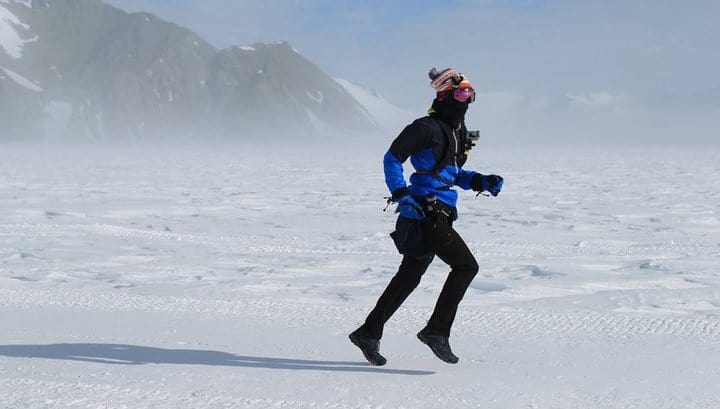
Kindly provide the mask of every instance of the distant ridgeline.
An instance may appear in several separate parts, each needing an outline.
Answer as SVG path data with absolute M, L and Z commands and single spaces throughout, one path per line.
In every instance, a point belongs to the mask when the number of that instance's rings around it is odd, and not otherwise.
M 378 125 L 367 110 L 337 82 L 329 77 L 285 42 L 231 48 L 219 50 L 191 31 L 147 13 L 127 13 L 96 0 L 0 0 L 0 139 L 17 138 L 23 139 L 56 137 L 86 139 L 120 139 L 241 137 L 249 132 L 266 131 L 307 131 L 318 128 L 331 129 L 374 130 Z

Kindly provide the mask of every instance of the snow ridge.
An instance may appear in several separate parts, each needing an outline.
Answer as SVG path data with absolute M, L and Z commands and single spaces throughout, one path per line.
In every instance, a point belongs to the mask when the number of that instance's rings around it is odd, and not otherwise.
M 350 81 L 338 78 L 333 79 L 339 84 L 357 101 L 364 107 L 375 121 L 386 130 L 392 130 L 399 129 L 404 122 L 408 122 L 414 117 L 412 113 L 396 106 L 386 100 L 373 90 L 369 90 Z
M 11 70 L 4 67 L 0 66 L 0 71 L 3 71 L 8 77 L 14 81 L 19 85 L 29 90 L 36 92 L 44 92 L 43 88 L 40 87 L 30 80 L 15 72 Z
M 211 316 L 222 315 L 242 317 L 252 317 L 257 320 L 283 320 L 286 326 L 301 328 L 329 327 L 340 328 L 347 325 L 348 318 L 357 315 L 357 307 L 352 305 L 310 304 L 247 298 L 226 300 L 152 295 L 145 296 L 113 291 L 63 290 L 0 289 L 0 305 L 9 305 L 76 308 L 91 310 L 197 313 Z M 455 333 L 459 335 L 481 335 L 500 334 L 527 337 L 559 337 L 603 335 L 615 338 L 624 338 L 648 335 L 659 335 L 708 342 L 717 342 L 720 338 L 720 319 L 711 316 L 689 317 L 660 315 L 656 316 L 638 313 L 553 312 L 485 311 L 484 307 L 466 306 L 458 314 L 458 324 Z M 393 317 L 394 329 L 411 335 L 431 312 L 431 307 L 404 307 Z

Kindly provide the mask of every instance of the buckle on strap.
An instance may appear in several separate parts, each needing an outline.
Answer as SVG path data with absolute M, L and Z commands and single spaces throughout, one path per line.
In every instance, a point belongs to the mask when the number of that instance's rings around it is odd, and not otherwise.
M 429 213 L 433 213 L 447 219 L 453 218 L 454 210 L 453 208 L 438 200 L 436 196 L 429 196 L 425 198 L 425 207 Z

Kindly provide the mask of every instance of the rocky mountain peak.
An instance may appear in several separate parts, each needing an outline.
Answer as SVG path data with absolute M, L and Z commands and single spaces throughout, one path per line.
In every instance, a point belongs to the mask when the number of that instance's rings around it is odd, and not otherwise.
M 97 139 L 122 139 L 234 137 L 250 131 L 286 129 L 306 132 L 321 127 L 373 130 L 375 124 L 367 111 L 342 87 L 286 42 L 262 43 L 218 50 L 192 31 L 147 13 L 127 13 L 97 0 L 0 0 L 0 122 L 12 125 L 12 133 L 22 138 L 47 136 L 48 132 L 60 132 L 62 137 Z M 58 106 L 62 106 L 63 118 L 57 118 Z M 56 124 L 48 130 L 47 122 Z

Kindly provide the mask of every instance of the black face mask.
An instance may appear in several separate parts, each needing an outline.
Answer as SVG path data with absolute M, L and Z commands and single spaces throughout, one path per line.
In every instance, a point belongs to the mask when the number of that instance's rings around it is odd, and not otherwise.
M 469 107 L 469 102 L 462 102 L 458 101 L 450 95 L 448 95 L 441 99 L 436 98 L 433 102 L 432 107 L 434 113 L 433 115 L 442 120 L 455 129 L 464 121 L 464 117 Z

